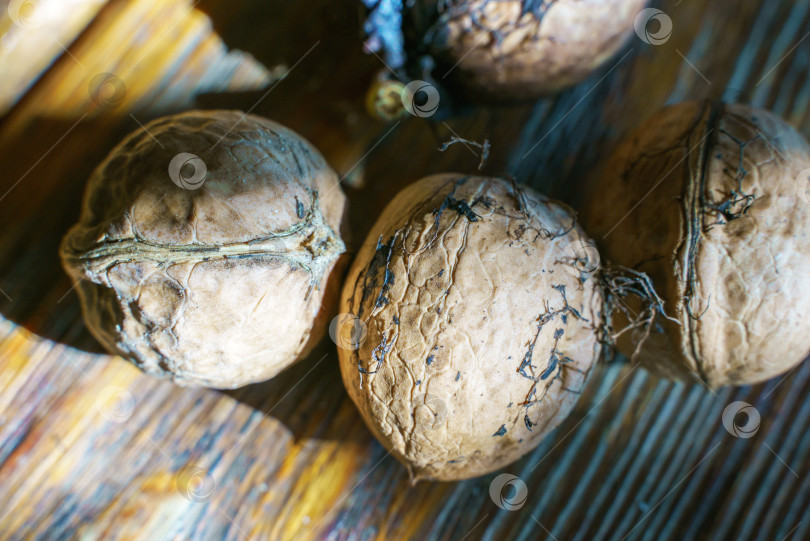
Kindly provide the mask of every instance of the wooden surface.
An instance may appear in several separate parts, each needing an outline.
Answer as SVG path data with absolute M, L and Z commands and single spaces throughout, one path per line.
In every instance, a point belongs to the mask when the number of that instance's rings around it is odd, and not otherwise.
M 362 53 L 353 0 L 294 2 L 278 0 L 183 1 L 111 0 L 0 123 L 0 499 L 0 539 L 606 539 L 810 539 L 810 362 L 765 385 L 711 392 L 701 386 L 666 382 L 618 361 L 597 368 L 573 414 L 529 456 L 504 470 L 519 477 L 529 488 L 525 505 L 511 512 L 499 508 L 489 494 L 495 474 L 462 483 L 409 485 L 406 472 L 370 435 L 341 386 L 332 342 L 272 381 L 231 392 L 182 389 L 145 376 L 121 360 L 102 353 L 82 324 L 76 296 L 55 255 L 61 234 L 76 220 L 81 192 L 91 169 L 123 135 L 156 116 L 197 106 L 249 109 L 283 122 L 310 139 L 347 180 L 355 246 L 377 211 L 400 187 L 428 173 L 451 170 L 473 171 L 479 161 L 473 150 L 457 144 L 442 154 L 436 148 L 452 135 L 493 142 L 485 173 L 506 173 L 577 206 L 589 178 L 617 138 L 665 103 L 694 98 L 725 97 L 772 109 L 810 136 L 810 1 L 673 0 L 655 3 L 673 19 L 673 36 L 663 45 L 651 46 L 634 37 L 615 59 L 584 83 L 552 99 L 521 108 L 471 110 L 443 121 L 409 118 L 388 125 L 368 118 L 362 107 L 365 89 L 382 63 Z M 762 419 L 752 438 L 736 438 L 722 426 L 723 409 L 737 399 L 753 404 Z M 92 79 L 99 73 L 114 74 L 126 87 L 121 96 L 91 97 Z
M 3 83 L 0 87 L 0 115 L 5 114 L 24 94 L 37 78 L 57 57 L 66 52 L 66 48 L 97 14 L 107 0 L 0 0 L 0 66 L 2 66 Z M 19 61 L 22 57 L 26 61 Z

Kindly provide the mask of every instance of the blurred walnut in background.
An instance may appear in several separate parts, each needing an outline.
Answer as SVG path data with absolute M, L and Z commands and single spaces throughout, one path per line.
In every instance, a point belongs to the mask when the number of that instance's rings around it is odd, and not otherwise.
M 367 22 L 366 29 L 370 36 L 366 46 L 373 50 L 385 49 L 388 61 L 397 68 L 402 64 L 413 79 L 432 77 L 438 82 L 457 87 L 464 96 L 473 101 L 503 102 L 528 100 L 559 91 L 584 79 L 595 69 L 613 57 L 634 29 L 634 21 L 646 4 L 646 0 L 458 0 L 454 1 L 418 0 L 400 10 L 376 8 Z

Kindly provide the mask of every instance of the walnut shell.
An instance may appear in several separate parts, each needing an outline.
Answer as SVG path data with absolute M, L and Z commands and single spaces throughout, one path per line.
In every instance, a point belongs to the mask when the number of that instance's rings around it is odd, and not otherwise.
M 436 19 L 424 37 L 431 54 L 443 64 L 436 73 L 449 76 L 475 98 L 496 101 L 513 101 L 531 99 L 555 92 L 579 82 L 614 55 L 632 32 L 635 18 L 644 7 L 646 0 L 554 0 L 547 2 L 535 2 L 536 6 L 528 8 L 526 0 L 462 0 L 437 9 Z M 435 0 L 426 3 L 434 6 Z
M 409 468 L 413 479 L 457 480 L 481 475 L 506 465 L 528 452 L 570 412 L 599 352 L 596 330 L 601 322 L 601 293 L 591 269 L 580 270 L 577 250 L 589 241 L 567 208 L 529 189 L 500 179 L 447 174 L 428 177 L 406 188 L 389 203 L 357 255 L 344 284 L 341 310 L 356 318 L 355 343 L 338 349 L 344 385 L 373 434 Z
M 672 377 L 702 381 L 711 387 L 760 382 L 789 370 L 810 353 L 810 325 L 804 312 L 810 301 L 810 201 L 797 190 L 797 174 L 810 167 L 810 146 L 791 126 L 770 113 L 740 105 L 688 102 L 663 109 L 630 135 L 603 169 L 602 182 L 594 191 L 586 213 L 588 230 L 596 237 L 609 261 L 648 274 L 670 320 L 659 312 L 652 323 L 621 335 L 618 348 L 659 373 Z M 633 314 L 643 313 L 645 300 L 629 297 L 624 302 Z M 629 317 L 619 313 L 620 326 L 627 326 Z
M 125 357 L 150 374 L 173 379 L 177 384 L 232 388 L 270 378 L 303 355 L 323 333 L 326 315 L 321 308 L 330 274 L 344 246 L 338 231 L 346 202 L 335 175 L 315 148 L 295 133 L 274 122 L 235 111 L 194 111 L 157 119 L 119 144 L 92 174 L 86 190 L 80 221 L 66 234 L 61 247 L 62 263 L 77 287 L 89 331 L 110 351 Z

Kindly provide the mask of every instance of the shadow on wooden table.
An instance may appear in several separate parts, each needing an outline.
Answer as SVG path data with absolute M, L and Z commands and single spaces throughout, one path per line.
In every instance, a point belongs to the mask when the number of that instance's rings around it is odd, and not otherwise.
M 61 119 L 38 117 L 27 122 L 22 130 L 11 137 L 0 138 L 0 159 L 4 173 L 0 179 L 0 203 L 3 207 L 2 242 L 2 271 L 0 275 L 0 287 L 3 291 L 0 310 L 4 316 L 37 335 L 93 353 L 103 352 L 81 323 L 78 298 L 59 261 L 58 249 L 62 236 L 78 218 L 84 186 L 95 164 L 99 162 L 118 138 L 133 128 L 125 121 L 116 126 L 107 121 L 70 118 Z

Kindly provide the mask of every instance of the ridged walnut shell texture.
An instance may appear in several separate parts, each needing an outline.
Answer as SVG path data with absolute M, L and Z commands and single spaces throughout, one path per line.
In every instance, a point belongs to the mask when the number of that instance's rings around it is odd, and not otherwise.
M 579 270 L 576 246 L 589 241 L 568 209 L 530 190 L 499 179 L 446 174 L 426 178 L 406 188 L 390 202 L 357 255 L 344 284 L 341 310 L 359 319 L 353 332 L 357 350 L 348 345 L 338 350 L 344 384 L 372 433 L 408 467 L 413 479 L 456 480 L 482 475 L 512 462 L 529 451 L 570 412 L 598 354 L 597 332 L 601 315 L 601 294 L 594 277 Z
M 447 71 L 472 97 L 494 101 L 517 101 L 535 98 L 555 92 L 579 82 L 614 55 L 632 33 L 635 18 L 645 5 L 647 0 L 554 0 L 529 8 L 525 0 L 469 0 L 454 2 L 439 10 L 438 18 L 426 36 L 432 54 L 443 63 L 442 75 Z
M 672 321 L 659 316 L 649 338 L 640 330 L 626 334 L 618 342 L 619 349 L 630 357 L 638 346 L 637 358 L 652 369 L 667 376 L 690 380 L 697 378 L 712 387 L 760 382 L 789 370 L 810 353 L 810 322 L 806 314 L 810 301 L 810 207 L 805 186 L 797 185 L 797 174 L 810 167 L 810 146 L 791 126 L 772 114 L 741 105 L 689 102 L 663 109 L 629 136 L 606 165 L 585 213 L 586 225 L 610 262 L 648 273 Z M 630 299 L 631 308 L 639 313 L 638 299 Z
M 268 379 L 299 358 L 322 334 L 327 314 L 321 312 L 330 274 L 344 246 L 339 233 L 345 202 L 336 175 L 308 142 L 277 123 L 236 111 L 194 111 L 155 120 L 120 143 L 93 173 L 87 186 L 80 220 L 65 236 L 60 250 L 64 267 L 75 282 L 88 328 L 109 351 L 122 355 L 150 374 L 173 379 L 177 384 L 232 388 Z M 197 179 L 196 172 L 208 170 L 200 186 L 185 190 L 171 178 Z M 196 156 L 201 162 L 186 155 L 184 169 L 168 171 L 174 157 L 182 152 Z

